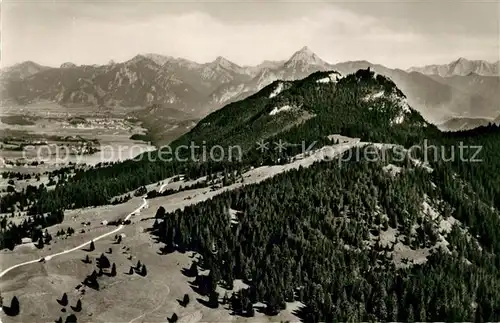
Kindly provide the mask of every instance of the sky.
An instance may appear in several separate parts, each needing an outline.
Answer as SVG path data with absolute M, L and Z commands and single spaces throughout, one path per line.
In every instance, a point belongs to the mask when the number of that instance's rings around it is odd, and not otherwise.
M 500 60 L 500 2 L 496 1 L 383 1 L 366 0 L 360 1 L 303 1 L 260 0 L 206 1 L 136 0 L 132 1 L 62 0 L 3 0 L 1 7 L 1 66 L 8 66 L 28 59 L 44 65 L 57 66 L 66 61 L 78 64 L 105 64 L 112 60 L 119 62 L 127 60 L 138 54 L 151 53 L 187 58 L 201 63 L 211 61 L 220 55 L 240 65 L 254 65 L 266 60 L 285 60 L 302 47 L 307 46 L 325 61 L 332 63 L 353 60 L 365 60 L 395 68 L 447 63 L 462 57 L 495 61 Z

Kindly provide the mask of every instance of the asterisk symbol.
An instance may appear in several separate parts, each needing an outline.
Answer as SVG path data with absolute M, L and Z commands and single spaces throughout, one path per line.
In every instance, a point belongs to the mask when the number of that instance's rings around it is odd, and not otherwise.
M 269 146 L 269 143 L 263 140 L 259 140 L 261 141 L 256 142 L 257 146 L 257 148 L 255 148 L 261 152 L 263 152 L 269 149 L 268 144 Z
M 283 141 L 280 138 L 279 142 L 276 142 L 274 143 L 276 147 L 275 146 L 275 150 L 277 150 L 280 155 L 284 149 L 285 151 L 286 149 L 287 143 Z

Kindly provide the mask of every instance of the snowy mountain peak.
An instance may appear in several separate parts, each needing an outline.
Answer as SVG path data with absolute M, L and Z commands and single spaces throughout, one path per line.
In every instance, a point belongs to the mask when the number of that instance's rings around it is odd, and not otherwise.
M 314 55 L 314 52 L 307 46 L 303 46 L 298 52 L 306 53 L 310 55 Z
M 286 67 L 295 67 L 298 65 L 327 65 L 327 63 L 317 56 L 309 47 L 305 46 L 298 51 L 294 53 L 291 57 L 285 64 Z
M 214 65 L 220 66 L 225 68 L 227 69 L 231 69 L 238 68 L 240 67 L 236 64 L 232 62 L 221 56 L 219 56 L 211 63 Z

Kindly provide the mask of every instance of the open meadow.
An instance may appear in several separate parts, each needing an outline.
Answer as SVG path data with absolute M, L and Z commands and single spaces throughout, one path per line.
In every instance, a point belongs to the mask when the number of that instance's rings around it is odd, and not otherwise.
M 20 314 L 14 318 L 2 314 L 2 322 L 28 322 L 53 321 L 74 314 L 80 322 L 166 322 L 175 313 L 179 318 L 179 322 L 212 322 L 241 321 L 264 322 L 288 320 L 293 321 L 299 320 L 291 313 L 300 305 L 295 303 L 287 304 L 288 308 L 275 317 L 268 317 L 257 311 L 255 317 L 249 318 L 231 315 L 228 305 L 220 304 L 217 309 L 206 306 L 207 297 L 199 295 L 191 285 L 193 279 L 184 273 L 198 257 L 194 252 L 161 254 L 162 245 L 146 230 L 153 225 L 157 207 L 163 206 L 170 211 L 210 198 L 226 190 L 243 185 L 239 183 L 234 186 L 212 191 L 208 188 L 183 191 L 175 194 L 148 200 L 147 207 L 131 216 L 131 222 L 116 234 L 122 236 L 118 244 L 114 234 L 95 242 L 95 249 L 91 251 L 87 247 L 55 257 L 44 262 L 37 262 L 11 270 L 1 278 L 0 287 L 5 300 L 15 295 L 19 298 L 21 306 Z M 136 197 L 121 205 L 66 211 L 64 223 L 49 228 L 49 232 L 55 239 L 41 250 L 29 243 L 18 247 L 13 251 L 1 251 L 0 256 L 2 270 L 13 265 L 70 249 L 116 228 L 102 223 L 122 219 L 141 204 L 141 198 Z M 103 270 L 103 275 L 98 278 L 99 289 L 88 288 L 80 283 L 94 270 L 98 271 L 97 260 L 103 253 L 116 268 L 116 276 L 111 275 L 109 268 Z M 179 181 L 161 186 L 172 189 L 184 185 L 190 185 L 195 181 L 187 182 Z M 76 231 L 72 235 L 56 237 L 54 233 L 71 227 Z M 143 276 L 132 268 L 139 262 L 147 267 L 147 274 Z M 221 302 L 224 294 L 232 292 L 218 287 Z M 186 293 L 191 301 L 185 306 L 181 303 Z M 236 281 L 234 289 L 242 288 L 244 283 Z M 67 305 L 60 299 L 65 292 L 68 299 Z M 79 299 L 82 305 L 81 311 L 75 306 Z M 252 178 L 261 178 L 257 171 Z M 150 188 L 159 186 L 153 183 Z M 89 262 L 84 261 L 88 255 Z

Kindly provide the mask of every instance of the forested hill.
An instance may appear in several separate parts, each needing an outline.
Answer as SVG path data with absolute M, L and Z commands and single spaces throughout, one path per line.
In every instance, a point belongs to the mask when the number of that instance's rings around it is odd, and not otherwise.
M 176 141 L 172 145 L 206 142 L 206 146 L 219 145 L 225 146 L 240 145 L 245 152 L 255 147 L 256 142 L 262 140 L 282 141 L 293 144 L 318 141 L 324 143 L 328 135 L 341 133 L 347 136 L 357 137 L 367 141 L 396 143 L 406 145 L 417 143 L 424 137 L 435 136 L 438 131 L 435 127 L 426 122 L 419 113 L 409 107 L 405 96 L 390 79 L 366 69 L 344 77 L 335 71 L 314 73 L 304 79 L 296 81 L 276 81 L 249 98 L 231 104 L 209 115 L 187 134 Z

